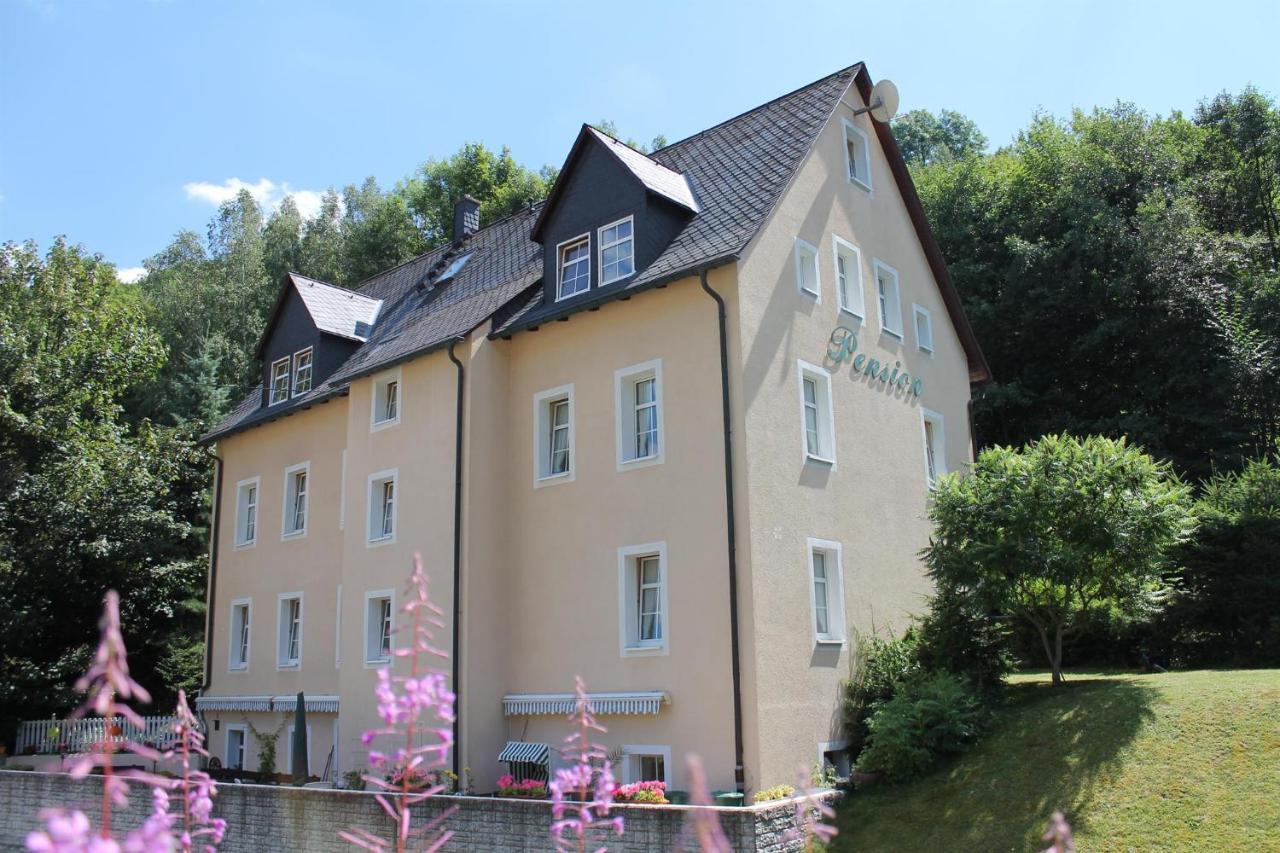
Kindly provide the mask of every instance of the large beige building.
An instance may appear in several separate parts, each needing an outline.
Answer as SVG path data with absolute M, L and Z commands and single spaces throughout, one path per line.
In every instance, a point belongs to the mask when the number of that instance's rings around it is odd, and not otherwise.
M 359 735 L 375 725 L 374 671 L 385 664 L 413 554 L 421 551 L 447 625 L 437 639 L 450 653 L 459 706 L 457 767 L 470 767 L 481 791 L 519 758 L 523 772 L 555 770 L 575 675 L 584 677 L 626 779 L 657 778 L 683 789 L 687 753 L 701 755 L 714 788 L 749 790 L 794 780 L 798 766 L 843 761 L 839 690 L 860 635 L 901 627 L 929 592 L 918 553 L 927 542 L 929 480 L 970 460 L 969 389 L 988 375 L 889 128 L 865 112 L 871 79 L 857 64 L 647 156 L 584 126 L 547 201 L 480 229 L 475 202 L 459 199 L 453 243 L 376 276 L 352 291 L 291 275 L 262 341 L 263 384 L 208 436 L 220 458 L 209 601 L 207 682 L 198 703 L 210 725 L 210 748 L 225 764 L 257 767 L 252 727 L 280 732 L 279 768 L 288 769 L 294 696 L 305 693 L 311 772 L 337 774 L 367 766 Z

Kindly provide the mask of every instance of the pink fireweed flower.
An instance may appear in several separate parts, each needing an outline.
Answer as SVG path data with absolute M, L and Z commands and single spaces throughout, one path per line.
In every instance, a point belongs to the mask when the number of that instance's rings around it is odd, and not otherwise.
M 686 759 L 689 776 L 690 803 L 701 808 L 690 809 L 677 849 L 686 849 L 691 839 L 703 853 L 731 853 L 732 848 L 721 826 L 716 811 L 711 808 L 712 800 L 701 761 L 697 755 L 689 754 Z
M 822 790 L 810 786 L 810 775 L 802 768 L 797 771 L 797 795 L 795 807 L 796 823 L 795 828 L 788 833 L 788 840 L 802 841 L 806 853 L 814 850 L 814 840 L 827 844 L 839 833 L 836 827 L 824 821 L 835 819 L 836 813 L 822 796 Z
M 1071 828 L 1064 815 L 1061 811 L 1055 811 L 1048 827 L 1041 839 L 1050 842 L 1050 846 L 1043 851 L 1043 853 L 1072 853 L 1076 850 Z
M 380 790 L 375 799 L 397 826 L 395 841 L 390 842 L 360 828 L 338 832 L 340 838 L 365 850 L 405 852 L 411 839 L 418 849 L 439 850 L 453 834 L 443 829 L 443 821 L 453 810 L 448 810 L 422 826 L 412 827 L 411 807 L 444 791 L 436 769 L 444 766 L 452 749 L 455 695 L 449 688 L 448 673 L 432 665 L 432 661 L 447 659 L 447 653 L 433 645 L 434 630 L 443 627 L 440 610 L 430 599 L 427 578 L 420 555 L 414 554 L 414 566 L 401 611 L 407 617 L 393 632 L 409 640 L 391 651 L 394 659 L 407 661 L 411 672 L 406 676 L 392 675 L 390 666 L 378 669 L 374 694 L 381 727 L 364 732 L 360 740 L 367 748 L 380 738 L 399 738 L 401 746 L 368 751 L 369 764 L 376 773 L 364 776 L 365 782 Z
M 605 835 L 610 828 L 620 836 L 624 830 L 623 817 L 609 818 L 615 784 L 604 746 L 591 741 L 591 731 L 606 732 L 597 721 L 582 679 L 577 676 L 575 711 L 568 717 L 575 730 L 565 738 L 565 755 L 574 757 L 575 765 L 557 770 L 555 779 L 548 784 L 552 795 L 553 821 L 550 832 L 558 851 L 585 851 L 593 836 Z M 575 806 L 569 806 L 569 797 L 576 797 Z M 604 850 L 603 846 L 593 849 Z

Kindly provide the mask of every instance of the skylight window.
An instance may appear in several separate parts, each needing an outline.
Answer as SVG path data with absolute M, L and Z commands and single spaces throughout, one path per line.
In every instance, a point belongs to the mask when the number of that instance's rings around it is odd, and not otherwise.
M 437 283 L 442 283 L 452 278 L 458 274 L 470 258 L 473 253 L 468 253 L 455 258 L 452 262 L 437 279 Z

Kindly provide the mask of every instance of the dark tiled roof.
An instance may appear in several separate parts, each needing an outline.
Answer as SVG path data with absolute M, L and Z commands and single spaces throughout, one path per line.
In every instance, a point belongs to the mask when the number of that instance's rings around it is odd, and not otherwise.
M 383 302 L 372 336 L 331 377 L 307 395 L 269 409 L 262 409 L 260 386 L 203 440 L 210 441 L 343 393 L 351 380 L 443 346 L 494 318 L 493 335 L 504 335 L 690 274 L 696 269 L 731 262 L 763 225 L 842 95 L 862 67 L 856 64 L 649 155 L 655 163 L 687 177 L 700 209 L 653 264 L 633 278 L 564 304 L 542 305 L 541 292 L 542 248 L 529 238 L 540 207 L 520 211 L 473 234 L 461 247 L 444 246 L 367 280 L 358 289 L 362 295 Z M 431 284 L 460 254 L 473 253 L 456 276 L 437 288 Z

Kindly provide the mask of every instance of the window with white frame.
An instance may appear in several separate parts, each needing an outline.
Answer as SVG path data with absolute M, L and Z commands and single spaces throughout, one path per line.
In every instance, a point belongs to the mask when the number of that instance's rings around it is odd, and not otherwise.
M 824 644 L 845 642 L 843 596 L 842 549 L 840 543 L 821 539 L 808 539 L 808 546 L 811 610 L 811 626 L 815 642 Z
M 903 337 L 902 315 L 898 273 L 895 269 L 877 260 L 875 266 L 877 305 L 881 329 L 899 338 Z
M 798 290 L 812 296 L 820 298 L 820 285 L 818 263 L 818 253 L 816 247 L 801 239 L 795 238 L 795 273 Z
M 369 479 L 368 505 L 369 509 L 368 518 L 367 538 L 370 543 L 377 543 L 394 541 L 396 517 L 396 496 L 398 473 L 396 469 L 374 473 Z
M 295 668 L 300 666 L 302 645 L 303 617 L 303 597 L 301 592 L 281 594 L 279 598 L 278 633 L 278 668 Z
M 227 733 L 225 764 L 226 769 L 244 769 L 246 757 L 246 748 L 247 730 L 244 724 L 228 724 L 226 727 Z
M 634 271 L 633 217 L 626 218 L 599 229 L 601 285 L 606 285 L 632 275 Z
M 851 243 L 833 235 L 833 250 L 836 286 L 840 310 L 856 316 L 860 319 L 865 318 L 865 301 L 862 284 L 861 251 Z
M 300 351 L 293 356 L 293 395 L 298 396 L 311 390 L 312 384 L 312 372 L 313 352 L 310 347 Z
M 573 386 L 568 385 L 538 393 L 534 398 L 535 450 L 535 485 L 573 480 L 574 431 Z
M 615 387 L 617 406 L 618 467 L 642 467 L 641 463 L 661 462 L 662 450 L 662 385 L 661 359 L 643 363 L 615 371 Z
M 309 463 L 302 463 L 286 469 L 285 475 L 283 517 L 283 535 L 287 537 L 292 536 L 300 536 L 306 532 L 307 524 L 309 480 Z
M 590 286 L 590 239 L 588 234 L 558 245 L 558 282 L 557 299 L 563 299 L 587 291 Z
M 375 430 L 398 423 L 400 418 L 400 398 L 401 376 L 400 371 L 396 370 L 375 379 L 372 400 L 372 425 Z
M 846 153 L 847 172 L 849 180 L 869 190 L 872 189 L 870 165 L 870 152 L 869 139 L 866 133 L 849 121 L 844 120 L 844 138 Z
M 943 416 L 925 408 L 922 412 L 922 423 L 926 478 L 930 489 L 935 486 L 939 477 L 947 472 L 945 456 L 945 433 Z
M 628 783 L 647 781 L 656 781 L 671 784 L 669 774 L 671 767 L 671 747 L 666 745 L 624 745 L 623 750 L 625 758 L 623 768 L 624 781 Z
M 930 312 L 922 306 L 913 304 L 913 317 L 918 348 L 922 351 L 932 354 L 933 350 L 933 338 Z
M 288 400 L 290 393 L 290 357 L 287 356 L 272 363 L 271 370 L 270 405 L 274 405 Z
M 646 654 L 666 653 L 668 636 L 666 543 L 652 543 L 646 545 L 632 546 L 619 549 L 621 649 L 623 656 Z
M 237 485 L 236 522 L 235 531 L 237 547 L 249 546 L 255 543 L 258 523 L 258 509 L 260 485 L 259 477 L 255 477 L 241 481 Z
M 230 644 L 229 661 L 229 670 L 245 670 L 249 667 L 250 651 L 251 617 L 251 600 L 246 598 L 234 600 L 231 604 L 231 625 L 229 635 Z
M 836 460 L 833 408 L 830 373 L 818 366 L 800 360 L 799 367 L 802 439 L 805 459 L 831 464 Z
M 393 590 L 380 590 L 365 593 L 365 644 L 364 659 L 366 664 L 385 663 L 391 660 L 391 642 L 393 627 Z

